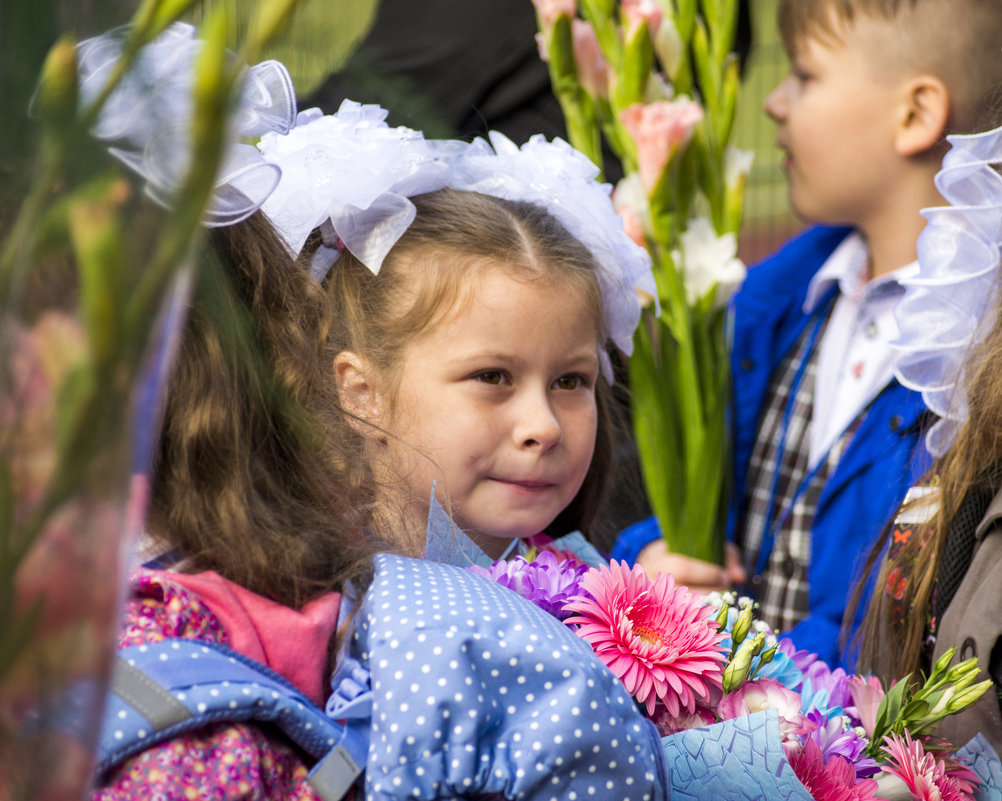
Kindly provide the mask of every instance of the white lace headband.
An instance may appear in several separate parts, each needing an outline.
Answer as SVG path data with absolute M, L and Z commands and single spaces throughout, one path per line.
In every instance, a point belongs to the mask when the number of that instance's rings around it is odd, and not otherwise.
M 589 249 L 598 264 L 604 323 L 608 336 L 623 353 L 632 353 L 632 337 L 642 311 L 637 289 L 657 297 L 648 253 L 627 236 L 610 200 L 611 186 L 597 183 L 598 170 L 586 157 L 561 140 L 548 141 L 537 135 L 520 148 L 498 132 L 470 143 L 448 140 L 427 140 L 418 132 L 404 127 L 390 128 L 385 122 L 387 112 L 379 107 L 345 101 L 336 114 L 325 116 L 316 108 L 301 113 L 294 129 L 285 135 L 268 134 L 258 144 L 265 158 L 281 168 L 282 180 L 262 208 L 295 252 L 299 252 L 312 229 L 325 228 L 376 274 L 386 255 L 413 220 L 416 212 L 409 197 L 447 187 L 541 205 L 552 213 L 574 237 Z M 321 278 L 339 255 L 327 236 L 315 272 Z M 602 372 L 612 382 L 612 370 L 605 358 Z
M 107 101 L 92 132 L 95 137 L 115 144 L 108 150 L 146 181 L 145 193 L 166 207 L 189 166 L 194 64 L 202 45 L 193 26 L 176 22 L 139 53 L 132 69 L 126 74 Z M 254 146 L 237 141 L 241 138 L 257 138 L 269 131 L 286 132 L 293 126 L 296 114 L 295 92 L 287 69 L 278 61 L 266 61 L 247 69 L 238 106 L 226 139 L 229 144 L 204 221 L 210 227 L 237 224 L 251 215 L 278 184 L 281 170 L 265 161 Z M 129 27 L 122 27 L 79 43 L 77 51 L 81 102 L 87 106 L 98 97 L 122 54 Z
M 935 180 L 938 190 L 951 205 L 922 210 L 928 221 L 918 240 L 919 271 L 914 277 L 901 280 L 907 291 L 895 309 L 900 335 L 891 345 L 900 352 L 894 372 L 903 385 L 921 392 L 927 407 L 941 418 L 926 435 L 927 450 L 939 457 L 948 450 L 969 414 L 965 385 L 966 359 L 972 346 L 980 342 L 996 322 L 1000 287 L 1000 244 L 1002 240 L 1002 177 L 992 165 L 1002 161 L 1002 127 L 982 134 L 948 136 L 951 147 Z

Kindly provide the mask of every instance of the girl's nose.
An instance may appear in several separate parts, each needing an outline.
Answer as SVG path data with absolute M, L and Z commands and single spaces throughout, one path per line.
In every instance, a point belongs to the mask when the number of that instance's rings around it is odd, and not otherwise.
M 545 452 L 557 445 L 562 440 L 562 431 L 560 423 L 549 401 L 545 394 L 533 395 L 524 398 L 518 412 L 517 422 L 513 434 L 519 448 L 538 449 Z

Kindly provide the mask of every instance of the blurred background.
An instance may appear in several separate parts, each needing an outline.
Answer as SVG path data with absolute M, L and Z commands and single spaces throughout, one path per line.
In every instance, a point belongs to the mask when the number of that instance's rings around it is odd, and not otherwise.
M 334 111 L 344 95 L 362 102 L 379 102 L 398 113 L 389 122 L 428 130 L 429 134 L 468 136 L 483 132 L 468 122 L 444 119 L 454 110 L 442 106 L 476 103 L 478 98 L 461 96 L 442 79 L 422 85 L 392 71 L 399 70 L 416 75 L 446 63 L 454 81 L 467 77 L 463 87 L 492 76 L 475 74 L 476 64 L 462 64 L 462 54 L 472 52 L 479 61 L 499 62 L 502 49 L 521 43 L 523 61 L 528 57 L 535 21 L 530 0 L 511 0 L 510 4 L 488 1 L 484 9 L 525 8 L 518 25 L 504 25 L 476 10 L 472 0 L 387 0 L 380 10 L 378 0 L 303 0 L 282 41 L 269 55 L 286 63 L 292 74 L 302 101 Z M 4 0 L 0 5 L 0 113 L 5 123 L 4 147 L 0 159 L 0 230 L 5 230 L 27 174 L 24 162 L 31 130 L 21 121 L 45 52 L 60 32 L 73 31 L 80 39 L 126 21 L 138 5 L 136 0 Z M 786 73 L 786 58 L 775 27 L 776 0 L 753 0 L 749 4 L 750 45 L 745 62 L 744 89 L 739 101 L 735 146 L 755 153 L 747 191 L 740 254 L 748 264 L 765 255 L 800 226 L 789 212 L 774 127 L 761 109 L 764 98 Z M 196 23 L 211 3 L 227 3 L 239 19 L 240 0 L 199 0 L 190 15 Z M 545 70 L 526 63 L 517 68 L 532 71 L 537 79 Z M 482 31 L 491 39 L 486 43 L 473 40 Z M 422 60 L 413 56 L 418 48 L 431 55 Z M 456 46 L 442 53 L 443 43 L 452 39 Z

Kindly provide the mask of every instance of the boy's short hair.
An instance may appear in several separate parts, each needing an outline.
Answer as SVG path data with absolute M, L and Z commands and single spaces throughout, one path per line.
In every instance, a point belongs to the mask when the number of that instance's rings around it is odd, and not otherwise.
M 844 33 L 860 16 L 894 23 L 894 35 L 873 50 L 877 68 L 908 70 L 915 74 L 931 74 L 944 82 L 951 98 L 950 132 L 968 133 L 993 127 L 1002 121 L 1002 4 L 996 0 L 780 0 L 778 17 L 780 32 L 788 53 L 794 54 L 807 38 L 827 43 L 841 42 Z

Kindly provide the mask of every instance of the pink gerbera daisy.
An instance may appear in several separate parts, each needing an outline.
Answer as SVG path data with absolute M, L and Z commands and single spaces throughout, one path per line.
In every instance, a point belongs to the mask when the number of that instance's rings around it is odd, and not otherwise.
M 797 777 L 816 801 L 876 801 L 875 793 L 878 787 L 877 781 L 872 779 L 857 780 L 856 771 L 851 761 L 842 755 L 836 754 L 830 755 L 826 763 L 821 748 L 813 738 L 808 738 L 802 747 L 786 747 L 788 759 Z
M 566 608 L 575 613 L 565 623 L 577 626 L 576 633 L 591 644 L 599 658 L 615 673 L 638 702 L 646 706 L 648 715 L 652 714 L 658 701 L 663 703 L 670 715 L 677 716 L 684 710 L 693 714 L 698 699 L 709 701 L 711 687 L 721 688 L 726 651 L 720 644 L 728 635 L 719 631 L 711 607 L 705 604 L 700 596 L 684 587 L 676 587 L 673 575 L 661 574 L 653 582 L 641 567 L 628 568 L 625 562 L 613 562 L 609 566 L 590 570 L 582 579 L 582 588 L 592 596 L 573 599 Z
M 938 759 L 932 754 L 926 752 L 921 742 L 913 740 L 906 730 L 901 737 L 893 733 L 887 736 L 881 749 L 887 756 L 887 761 L 883 767 L 885 772 L 895 775 L 903 781 L 916 801 L 971 801 L 979 778 L 970 769 L 953 760 Z

